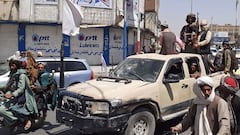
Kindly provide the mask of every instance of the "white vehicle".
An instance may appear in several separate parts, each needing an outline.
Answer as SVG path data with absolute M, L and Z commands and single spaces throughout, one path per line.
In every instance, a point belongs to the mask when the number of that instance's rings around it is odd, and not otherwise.
M 218 52 L 219 51 L 215 48 L 210 48 L 211 54 L 214 58 Z
M 4 63 L 0 65 L 0 88 L 6 87 L 5 86 L 9 78 L 9 67 L 8 63 Z
M 235 50 L 235 55 L 238 62 L 236 63 L 238 63 L 238 67 L 240 67 L 240 49 L 235 49 L 234 52 Z
M 69 87 L 65 90 L 60 91 L 59 96 L 58 106 L 56 110 L 56 117 L 58 122 L 68 125 L 85 133 L 100 133 L 109 130 L 123 133 L 125 135 L 142 134 L 141 135 L 154 135 L 157 120 L 158 121 L 166 121 L 183 115 L 187 112 L 192 100 L 195 96 L 192 89 L 196 79 L 191 77 L 189 72 L 191 63 L 196 63 L 198 70 L 202 76 L 207 75 L 211 76 L 214 80 L 215 86 L 219 85 L 220 79 L 223 73 L 221 72 L 210 73 L 206 60 L 205 62 L 199 54 L 191 54 L 185 53 L 173 55 L 162 55 L 154 53 L 147 53 L 130 56 L 121 63 L 112 71 L 111 71 L 109 76 L 101 76 L 96 79 L 77 84 Z

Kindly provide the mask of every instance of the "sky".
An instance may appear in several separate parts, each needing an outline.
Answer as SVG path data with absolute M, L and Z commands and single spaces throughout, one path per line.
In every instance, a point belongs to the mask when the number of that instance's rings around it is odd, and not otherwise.
M 160 18 L 161 23 L 166 23 L 170 26 L 169 27 L 175 34 L 179 36 L 179 34 L 182 28 L 185 24 L 187 24 L 185 20 L 186 19 L 186 15 L 190 13 L 199 14 L 199 20 L 203 19 L 207 19 L 208 20 L 208 24 L 217 24 L 221 25 L 228 24 L 236 25 L 236 16 L 238 16 L 237 23 L 239 26 L 240 22 L 239 16 L 240 14 L 240 0 L 238 5 L 237 14 L 236 13 L 236 0 L 160 0 L 159 18 Z

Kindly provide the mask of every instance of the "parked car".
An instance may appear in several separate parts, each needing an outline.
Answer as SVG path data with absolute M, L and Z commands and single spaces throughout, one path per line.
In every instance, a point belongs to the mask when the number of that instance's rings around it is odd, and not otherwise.
M 87 81 L 84 83 L 74 85 L 69 87 L 64 90 L 60 91 L 58 105 L 56 111 L 56 117 L 58 122 L 63 123 L 81 131 L 84 133 L 99 133 L 108 130 L 119 132 L 125 135 L 139 134 L 144 135 L 152 135 L 154 134 L 157 121 L 161 122 L 185 115 L 195 96 L 192 90 L 196 79 L 191 76 L 190 67 L 195 62 L 197 71 L 203 76 L 208 75 L 212 77 L 215 83 L 215 86 L 219 85 L 223 73 L 222 71 L 211 73 L 205 59 L 202 59 L 201 55 L 195 54 L 182 53 L 174 55 L 162 55 L 154 53 L 131 55 L 111 71 L 109 76 L 100 76 L 93 80 Z
M 235 73 L 238 77 L 239 79 L 239 83 L 240 81 L 240 49 L 238 48 L 236 49 L 234 49 L 235 55 L 237 60 L 238 66 L 238 68 Z
M 6 87 L 5 86 L 9 78 L 8 75 L 9 77 L 9 66 L 7 62 L 5 63 L 0 64 L 0 88 Z
M 214 58 L 218 52 L 218 49 L 212 47 L 210 48 L 211 56 Z
M 64 87 L 67 87 L 77 83 L 81 83 L 94 78 L 93 72 L 91 69 L 91 68 L 85 59 L 81 59 L 75 58 L 65 57 L 64 60 Z M 59 88 L 60 84 L 59 85 L 60 78 L 60 58 L 58 57 L 39 57 L 41 58 L 36 58 L 36 61 L 40 63 L 44 63 L 46 67 L 45 67 L 47 71 L 51 73 L 54 72 L 54 77 L 58 85 Z M 9 74 L 9 70 L 8 63 L 5 63 L 0 65 L 0 88 L 5 86 L 9 78 L 8 76 Z

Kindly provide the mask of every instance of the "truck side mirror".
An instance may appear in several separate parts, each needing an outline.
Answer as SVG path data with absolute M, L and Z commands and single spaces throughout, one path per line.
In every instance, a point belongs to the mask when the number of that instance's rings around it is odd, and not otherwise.
M 176 83 L 180 81 L 180 76 L 177 74 L 173 74 L 171 73 L 167 75 L 168 76 L 163 79 L 163 83 L 166 83 L 164 84 L 169 83 Z

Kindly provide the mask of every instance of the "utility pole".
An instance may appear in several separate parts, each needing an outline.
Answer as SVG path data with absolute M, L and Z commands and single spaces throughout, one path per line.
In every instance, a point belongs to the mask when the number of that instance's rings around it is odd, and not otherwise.
M 139 4 L 140 6 L 139 1 L 141 0 L 138 0 L 137 14 L 138 16 L 137 15 L 137 20 L 138 24 L 136 25 L 138 25 L 137 30 L 137 41 L 136 45 L 137 49 L 137 54 L 140 54 L 141 49 L 140 48 L 140 22 L 141 14 L 139 10 L 140 7 Z
M 237 6 L 238 8 L 238 3 L 236 3 L 236 19 L 235 26 L 235 30 L 234 34 L 235 42 L 237 42 L 237 39 L 239 34 L 237 33 L 239 33 L 237 27 L 238 29 L 238 10 Z

